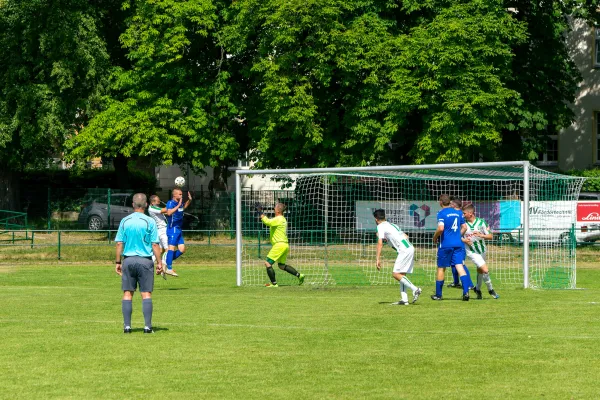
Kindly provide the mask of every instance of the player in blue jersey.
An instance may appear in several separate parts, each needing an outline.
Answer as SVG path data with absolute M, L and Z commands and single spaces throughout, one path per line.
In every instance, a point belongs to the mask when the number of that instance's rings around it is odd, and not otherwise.
M 179 275 L 173 270 L 172 265 L 173 261 L 182 255 L 185 251 L 185 246 L 182 232 L 182 228 L 184 215 L 184 211 L 191 204 L 192 198 L 190 192 L 188 192 L 188 200 L 183 204 L 183 195 L 181 189 L 175 188 L 172 193 L 172 199 L 167 202 L 166 206 L 168 249 L 166 260 L 167 268 L 165 274 L 176 277 Z
M 455 209 L 451 206 L 450 198 L 446 193 L 440 196 L 439 202 L 442 208 L 437 214 L 438 226 L 433 238 L 435 245 L 440 240 L 437 257 L 436 293 L 430 297 L 434 300 L 441 300 L 445 274 L 445 269 L 453 265 L 456 267 L 463 289 L 463 301 L 469 301 L 469 290 L 472 285 L 469 278 L 466 274 L 463 267 L 464 257 L 464 244 L 462 241 L 462 236 L 467 228 L 462 212 Z
M 453 282 L 447 286 L 450 288 L 463 288 L 460 282 L 458 273 L 454 265 L 451 266 L 452 272 Z M 462 211 L 462 200 L 456 196 L 451 196 L 451 207 L 457 210 Z M 463 257 L 463 267 L 465 271 L 467 276 L 471 279 L 469 270 L 464 262 L 466 258 L 466 251 Z M 464 212 L 463 215 L 464 217 Z M 464 239 L 463 242 L 464 244 Z

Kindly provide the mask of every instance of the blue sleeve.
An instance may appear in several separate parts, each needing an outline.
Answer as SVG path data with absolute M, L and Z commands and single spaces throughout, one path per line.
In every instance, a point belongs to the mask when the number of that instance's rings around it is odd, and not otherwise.
M 151 243 L 159 243 L 158 235 L 157 230 L 156 222 L 152 219 L 151 222 L 151 229 L 150 233 Z
M 169 200 L 166 204 L 166 206 L 167 210 L 174 208 L 178 204 L 173 201 L 174 200 Z
M 125 240 L 126 238 L 124 233 L 123 222 L 125 220 L 121 220 L 115 239 L 115 242 L 123 242 L 127 241 Z

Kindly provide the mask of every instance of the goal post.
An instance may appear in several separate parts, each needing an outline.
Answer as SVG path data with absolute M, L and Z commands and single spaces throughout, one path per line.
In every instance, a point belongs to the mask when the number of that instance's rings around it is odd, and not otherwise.
M 436 214 L 441 208 L 437 200 L 442 193 L 457 197 L 465 204 L 474 204 L 478 216 L 486 220 L 494 235 L 488 246 L 487 256 L 491 274 L 495 282 L 525 287 L 546 288 L 574 288 L 576 283 L 575 235 L 576 205 L 583 178 L 567 176 L 542 170 L 525 161 L 504 162 L 421 165 L 236 171 L 236 285 L 261 285 L 267 282 L 264 261 L 270 248 L 268 228 L 261 223 L 254 212 L 254 202 L 262 202 L 267 216 L 272 216 L 276 202 L 286 203 L 290 249 L 287 262 L 306 275 L 305 284 L 324 285 L 374 285 L 394 283 L 391 272 L 396 253 L 388 246 L 384 247 L 382 271 L 375 269 L 376 227 L 372 214 L 374 209 L 384 208 L 388 220 L 398 225 L 409 237 L 415 248 L 415 267 L 412 279 L 417 284 L 429 284 L 435 280 L 435 248 L 432 238 L 437 225 Z M 276 268 L 279 282 L 293 284 L 293 278 Z M 472 271 L 474 267 L 467 261 Z

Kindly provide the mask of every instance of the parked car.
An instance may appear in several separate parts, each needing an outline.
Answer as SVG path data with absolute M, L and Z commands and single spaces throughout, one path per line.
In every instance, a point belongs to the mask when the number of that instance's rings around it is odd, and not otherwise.
M 581 192 L 579 196 L 578 200 L 584 200 L 589 201 L 587 200 L 596 201 L 600 201 L 600 192 Z
M 133 193 L 112 193 L 110 197 L 110 209 L 107 195 L 102 196 L 90 199 L 83 204 L 81 208 L 82 210 L 78 218 L 78 223 L 90 230 L 113 229 L 117 229 L 122 219 L 134 212 L 132 206 Z M 198 227 L 199 223 L 198 217 L 188 213 L 184 213 L 184 229 L 194 229 Z

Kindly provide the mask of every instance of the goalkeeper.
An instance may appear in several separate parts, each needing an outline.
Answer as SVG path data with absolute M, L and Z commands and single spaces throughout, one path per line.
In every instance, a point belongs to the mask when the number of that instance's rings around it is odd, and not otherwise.
M 278 287 L 275 272 L 272 265 L 277 262 L 279 268 L 297 277 L 301 286 L 304 281 L 304 275 L 299 273 L 296 269 L 286 263 L 287 256 L 289 252 L 289 247 L 287 235 L 287 221 L 283 214 L 285 210 L 285 205 L 281 203 L 277 203 L 275 207 L 275 217 L 270 219 L 264 215 L 263 208 L 260 203 L 256 203 L 255 208 L 262 222 L 270 228 L 270 239 L 272 247 L 267 256 L 265 263 L 267 273 L 271 283 L 264 285 L 268 287 Z

